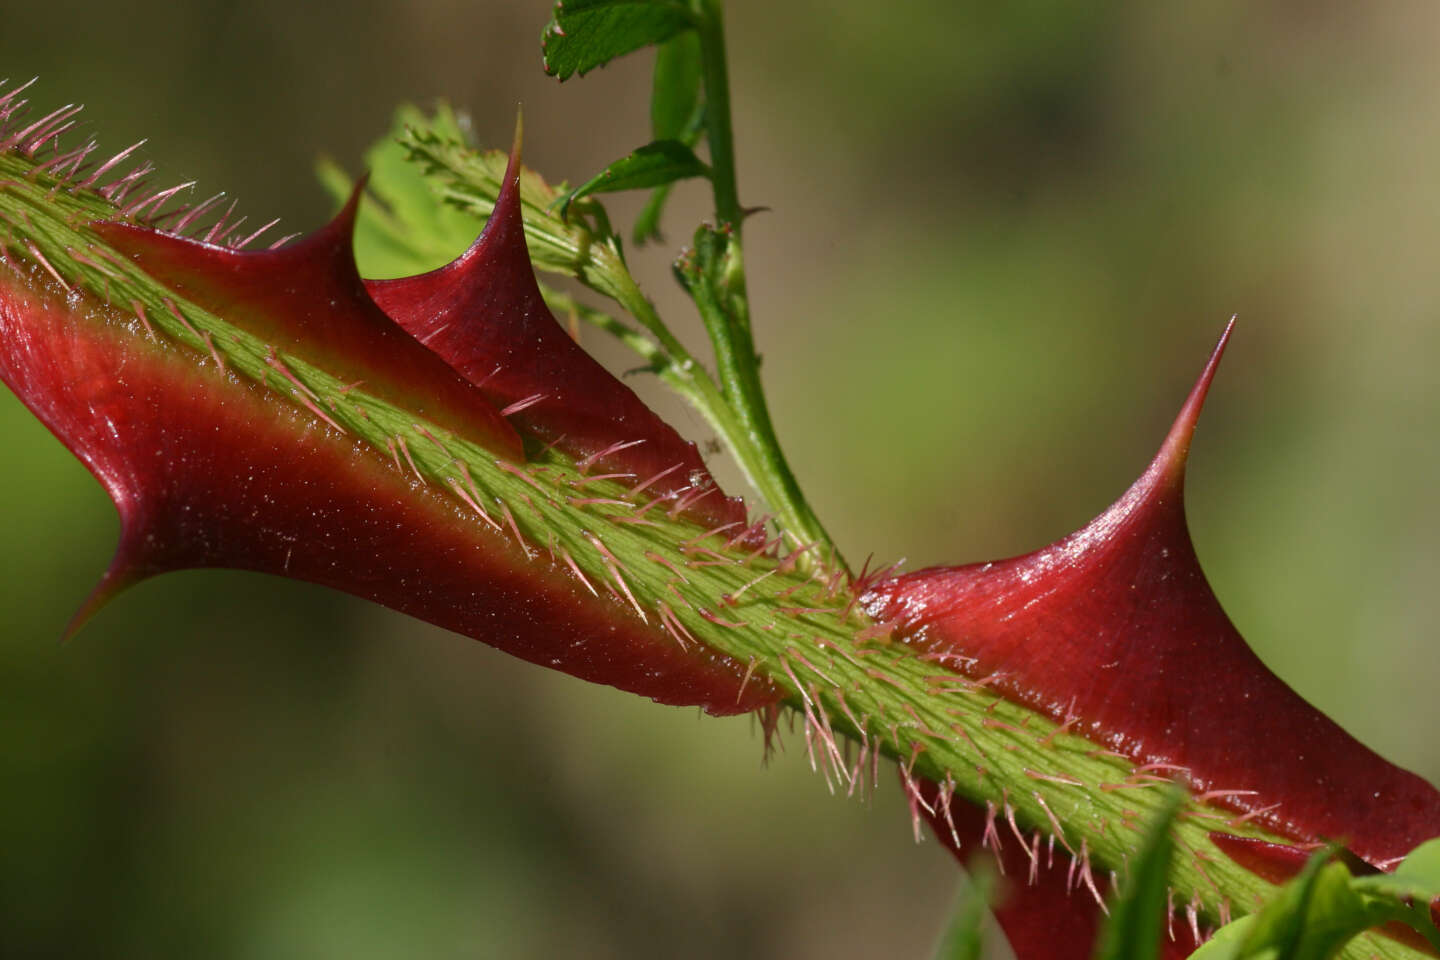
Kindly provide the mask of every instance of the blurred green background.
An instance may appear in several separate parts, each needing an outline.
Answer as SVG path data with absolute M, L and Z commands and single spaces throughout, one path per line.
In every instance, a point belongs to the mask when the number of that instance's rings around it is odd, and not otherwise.
M 746 228 L 757 328 L 779 431 L 815 504 L 849 555 L 923 564 L 993 558 L 1034 548 L 1077 527 L 1118 495 L 1147 461 L 1227 317 L 1242 320 L 1191 456 L 1190 511 L 1198 548 L 1224 604 L 1263 657 L 1294 686 L 1386 756 L 1440 779 L 1435 638 L 1440 316 L 1440 180 L 1439 8 L 1428 2 L 993 3 L 736 0 L 729 13 L 742 201 L 771 208 Z M 189 572 L 142 585 L 111 606 L 68 647 L 57 634 L 106 563 L 118 524 L 98 486 L 7 393 L 0 406 L 0 954 L 65 957 L 923 957 L 941 927 L 956 873 L 934 843 L 912 844 L 903 805 L 887 781 L 873 808 L 830 796 L 793 744 L 767 771 L 748 720 L 703 720 L 511 661 L 476 643 L 319 589 L 252 575 Z M 447 97 L 470 113 L 482 141 L 507 145 L 517 102 L 525 103 L 527 162 L 553 178 L 581 179 L 647 138 L 648 53 L 560 86 L 539 69 L 544 2 L 352 4 L 337 12 L 290 3 L 9 4 L 0 33 L 0 77 L 39 76 L 38 105 L 82 101 L 103 144 L 117 149 L 144 135 L 165 174 L 236 194 L 251 214 L 307 228 L 329 212 L 310 170 L 322 150 L 352 166 L 399 101 Z M 667 221 L 672 245 L 633 258 L 664 314 L 699 341 L 666 259 L 706 208 L 697 186 L 682 189 Z M 697 440 L 704 426 L 641 384 Z M 630 362 L 592 335 L 589 342 L 619 368 Z M 640 198 L 610 205 L 628 222 Z

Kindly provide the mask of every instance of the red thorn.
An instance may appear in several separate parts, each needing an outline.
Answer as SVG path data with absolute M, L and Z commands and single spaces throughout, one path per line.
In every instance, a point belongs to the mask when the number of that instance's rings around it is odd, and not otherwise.
M 1155 483 L 1162 482 L 1162 478 L 1183 485 L 1184 472 L 1191 444 L 1204 404 L 1235 325 L 1237 318 L 1231 317 L 1199 377 L 1189 394 L 1155 458 L 1145 476 L 1155 475 Z
M 111 564 L 100 580 L 70 618 L 63 630 L 61 643 L 69 643 L 89 621 L 114 598 L 129 588 L 147 578 L 150 574 L 139 569 L 130 558 L 133 551 L 130 539 L 122 527 L 122 538 Z
M 1027 705 L 1146 768 L 1172 770 L 1195 792 L 1209 792 L 1213 802 L 1299 842 L 1347 836 L 1356 855 L 1377 866 L 1440 832 L 1440 793 L 1419 778 L 1382 760 L 1309 705 L 1266 669 L 1241 638 L 1208 585 L 1190 539 L 1183 504 L 1184 469 L 1199 414 L 1234 327 L 1230 321 L 1153 461 L 1124 495 L 1083 529 L 1037 552 L 993 563 L 919 571 L 872 584 L 861 601 L 876 624 L 889 624 L 922 655 L 951 653 L 959 669 L 1013 701 Z M 1103 790 L 1144 789 L 1169 778 L 1138 772 L 1127 784 L 1101 784 Z
M 360 178 L 343 209 L 329 223 L 284 249 L 244 252 L 223 246 L 223 238 L 239 224 L 220 232 L 223 216 L 203 242 L 125 223 L 102 222 L 92 225 L 102 238 L 131 258 L 142 261 L 147 272 L 180 296 L 247 329 L 281 353 L 311 361 L 347 382 L 365 380 L 367 390 L 397 405 L 423 413 L 447 429 L 512 460 L 524 458 L 519 437 L 480 392 L 382 312 L 368 296 L 355 264 L 351 242 L 358 205 L 367 178 Z M 221 235 L 215 244 L 208 241 L 218 230 Z
M 712 650 L 681 649 L 661 624 L 622 613 L 602 590 L 598 598 L 558 563 L 531 563 L 457 512 L 483 506 L 480 489 L 461 462 L 435 479 L 460 482 L 420 489 L 373 451 L 294 413 L 281 372 L 266 369 L 273 391 L 239 377 L 204 375 L 190 346 L 205 344 L 180 326 L 190 306 L 175 297 L 181 319 L 172 320 L 165 297 L 148 304 L 107 305 L 82 289 L 63 297 L 38 267 L 12 273 L 0 267 L 0 378 L 97 477 L 117 507 L 123 532 L 112 564 L 66 628 L 71 636 L 115 594 L 150 575 L 176 569 L 228 567 L 272 573 L 340 589 L 492 644 L 527 660 L 672 704 L 700 705 L 719 715 L 744 712 L 775 702 L 780 693 L 768 678 L 756 675 L 741 689 L 746 665 Z M 154 320 L 181 334 L 185 348 L 156 348 L 147 329 Z M 509 509 L 501 506 L 503 527 L 527 550 Z M 281 365 L 292 353 L 278 343 L 269 354 Z
M 638 487 L 660 500 L 691 488 L 712 489 L 715 484 L 697 450 L 643 404 L 638 397 L 579 347 L 549 311 L 536 283 L 524 235 L 519 138 L 524 125 L 517 121 L 517 136 L 491 216 L 472 246 L 453 262 L 423 275 L 368 283 L 369 291 L 386 313 L 485 393 L 493 405 L 503 409 L 518 430 L 555 446 L 582 464 L 582 469 L 650 478 Z M 700 492 L 680 509 L 689 519 L 706 526 L 745 518 L 743 503 Z M 546 401 L 527 406 L 524 401 L 538 394 Z

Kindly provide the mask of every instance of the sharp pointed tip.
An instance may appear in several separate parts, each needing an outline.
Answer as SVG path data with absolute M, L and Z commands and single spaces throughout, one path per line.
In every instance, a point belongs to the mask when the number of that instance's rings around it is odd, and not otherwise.
M 523 135 L 523 103 L 517 103 L 516 118 L 510 158 L 510 163 L 517 174 L 522 153 Z
M 356 179 L 351 189 L 350 194 L 345 203 L 324 229 L 343 232 L 347 237 L 353 235 L 358 215 L 358 208 L 371 175 L 368 169 Z
M 64 627 L 60 637 L 60 644 L 68 645 L 108 601 L 109 596 L 97 598 L 98 586 L 96 592 L 92 592 L 71 617 Z
M 1217 366 L 1227 347 L 1232 334 L 1238 321 L 1238 314 L 1232 314 L 1225 326 L 1207 363 L 1207 370 L 1213 377 L 1213 369 Z
M 517 104 L 516 120 L 512 144 L 504 177 L 504 181 L 501 186 L 500 197 L 504 197 L 506 193 L 513 189 L 518 193 L 518 186 L 521 170 L 523 150 L 524 127 L 523 116 L 523 105 Z
M 1189 428 L 1193 431 L 1195 421 L 1197 421 L 1210 387 L 1227 347 L 1237 319 L 1232 316 L 1212 351 L 1197 381 L 1182 408 L 1180 419 L 1189 419 Z
M 1234 329 L 1238 317 L 1232 315 L 1175 420 L 1152 466 L 1152 470 L 1158 467 L 1173 481 L 1182 482 L 1191 442 L 1209 391 Z
M 484 259 L 479 251 L 496 244 L 513 245 L 528 265 L 529 256 L 524 237 L 522 205 L 520 190 L 523 131 L 523 116 L 517 107 L 515 135 L 508 161 L 492 212 L 480 234 L 465 253 L 450 266 Z
M 309 232 L 292 234 L 277 241 L 264 251 L 246 252 L 247 256 L 269 256 L 293 263 L 306 262 L 313 257 L 322 257 L 343 281 L 359 283 L 359 271 L 354 249 L 359 207 L 370 177 L 368 170 L 357 178 L 345 203 L 327 223 Z
M 60 639 L 62 644 L 67 644 L 115 597 L 145 577 L 123 561 L 117 558 L 73 614 L 65 626 Z
M 1230 339 L 1236 323 L 1236 316 L 1232 315 L 1211 353 L 1197 381 L 1189 395 L 1177 420 L 1177 425 L 1184 421 L 1188 431 L 1192 433 Z

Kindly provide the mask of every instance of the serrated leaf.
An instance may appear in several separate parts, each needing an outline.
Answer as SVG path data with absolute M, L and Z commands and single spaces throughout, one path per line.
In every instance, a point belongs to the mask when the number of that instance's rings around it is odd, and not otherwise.
M 675 140 L 660 140 L 642 146 L 630 154 L 611 163 L 599 174 L 573 190 L 561 203 L 562 216 L 567 215 L 570 204 L 591 194 L 615 192 L 670 184 L 680 180 L 710 176 L 710 169 L 687 145 Z
M 546 71 L 563 81 L 576 73 L 581 75 L 618 57 L 649 45 L 665 42 L 693 24 L 692 14 L 684 4 L 667 0 L 560 0 L 542 35 L 542 49 Z
M 1137 857 L 1130 862 L 1129 875 L 1118 896 L 1111 900 L 1109 917 L 1102 927 L 1096 951 L 1097 960 L 1153 960 L 1159 955 L 1165 924 L 1170 865 L 1175 846 L 1172 831 L 1173 822 L 1185 798 L 1183 791 L 1174 789 L 1170 798 L 1149 824 Z

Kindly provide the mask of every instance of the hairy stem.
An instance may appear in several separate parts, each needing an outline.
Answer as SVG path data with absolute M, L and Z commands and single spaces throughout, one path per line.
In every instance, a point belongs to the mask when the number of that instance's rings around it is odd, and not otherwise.
M 94 333 L 186 362 L 216 391 L 266 390 L 318 435 L 334 430 L 354 446 L 358 470 L 393 470 L 416 480 L 415 496 L 446 498 L 457 525 L 468 524 L 485 537 L 514 538 L 524 563 L 571 570 L 597 598 L 609 594 L 614 622 L 658 623 L 687 651 L 717 650 L 748 666 L 755 681 L 775 684 L 787 706 L 802 718 L 805 750 L 833 787 L 851 793 L 874 788 L 881 755 L 895 759 L 908 782 L 921 775 L 941 785 L 943 796 L 987 808 L 997 829 L 994 842 L 1055 843 L 1072 856 L 1082 883 L 1112 872 L 1123 878 L 1144 824 L 1165 801 L 1165 783 L 1156 774 L 1091 740 L 949 668 L 944 659 L 896 641 L 861 608 L 848 577 L 838 568 L 802 564 L 808 551 L 751 550 L 727 533 L 700 530 L 673 505 L 640 497 L 550 447 L 515 462 L 499 459 L 494 450 L 327 368 L 324 350 L 279 351 L 238 318 L 211 313 L 147 272 L 146 262 L 121 255 L 93 226 L 96 221 L 128 219 L 107 198 L 43 169 L 30 154 L 0 154 L 0 276 L 16 322 L 65 310 L 81 336 Z M 1228 911 L 1247 912 L 1274 887 L 1234 862 L 1210 839 L 1210 830 L 1282 844 L 1285 839 L 1203 796 L 1187 796 L 1174 828 L 1178 855 L 1167 878 L 1177 897 L 1213 922 Z M 728 390 L 741 400 L 759 391 L 738 242 L 730 231 L 703 229 L 680 275 L 733 352 L 722 364 Z M 773 451 L 767 470 L 785 469 L 762 403 L 736 420 L 752 449 Z M 1346 955 L 1415 956 L 1398 942 L 1370 937 L 1356 942 Z M 714 410 L 730 409 L 702 392 L 716 385 L 698 374 L 690 381 Z

